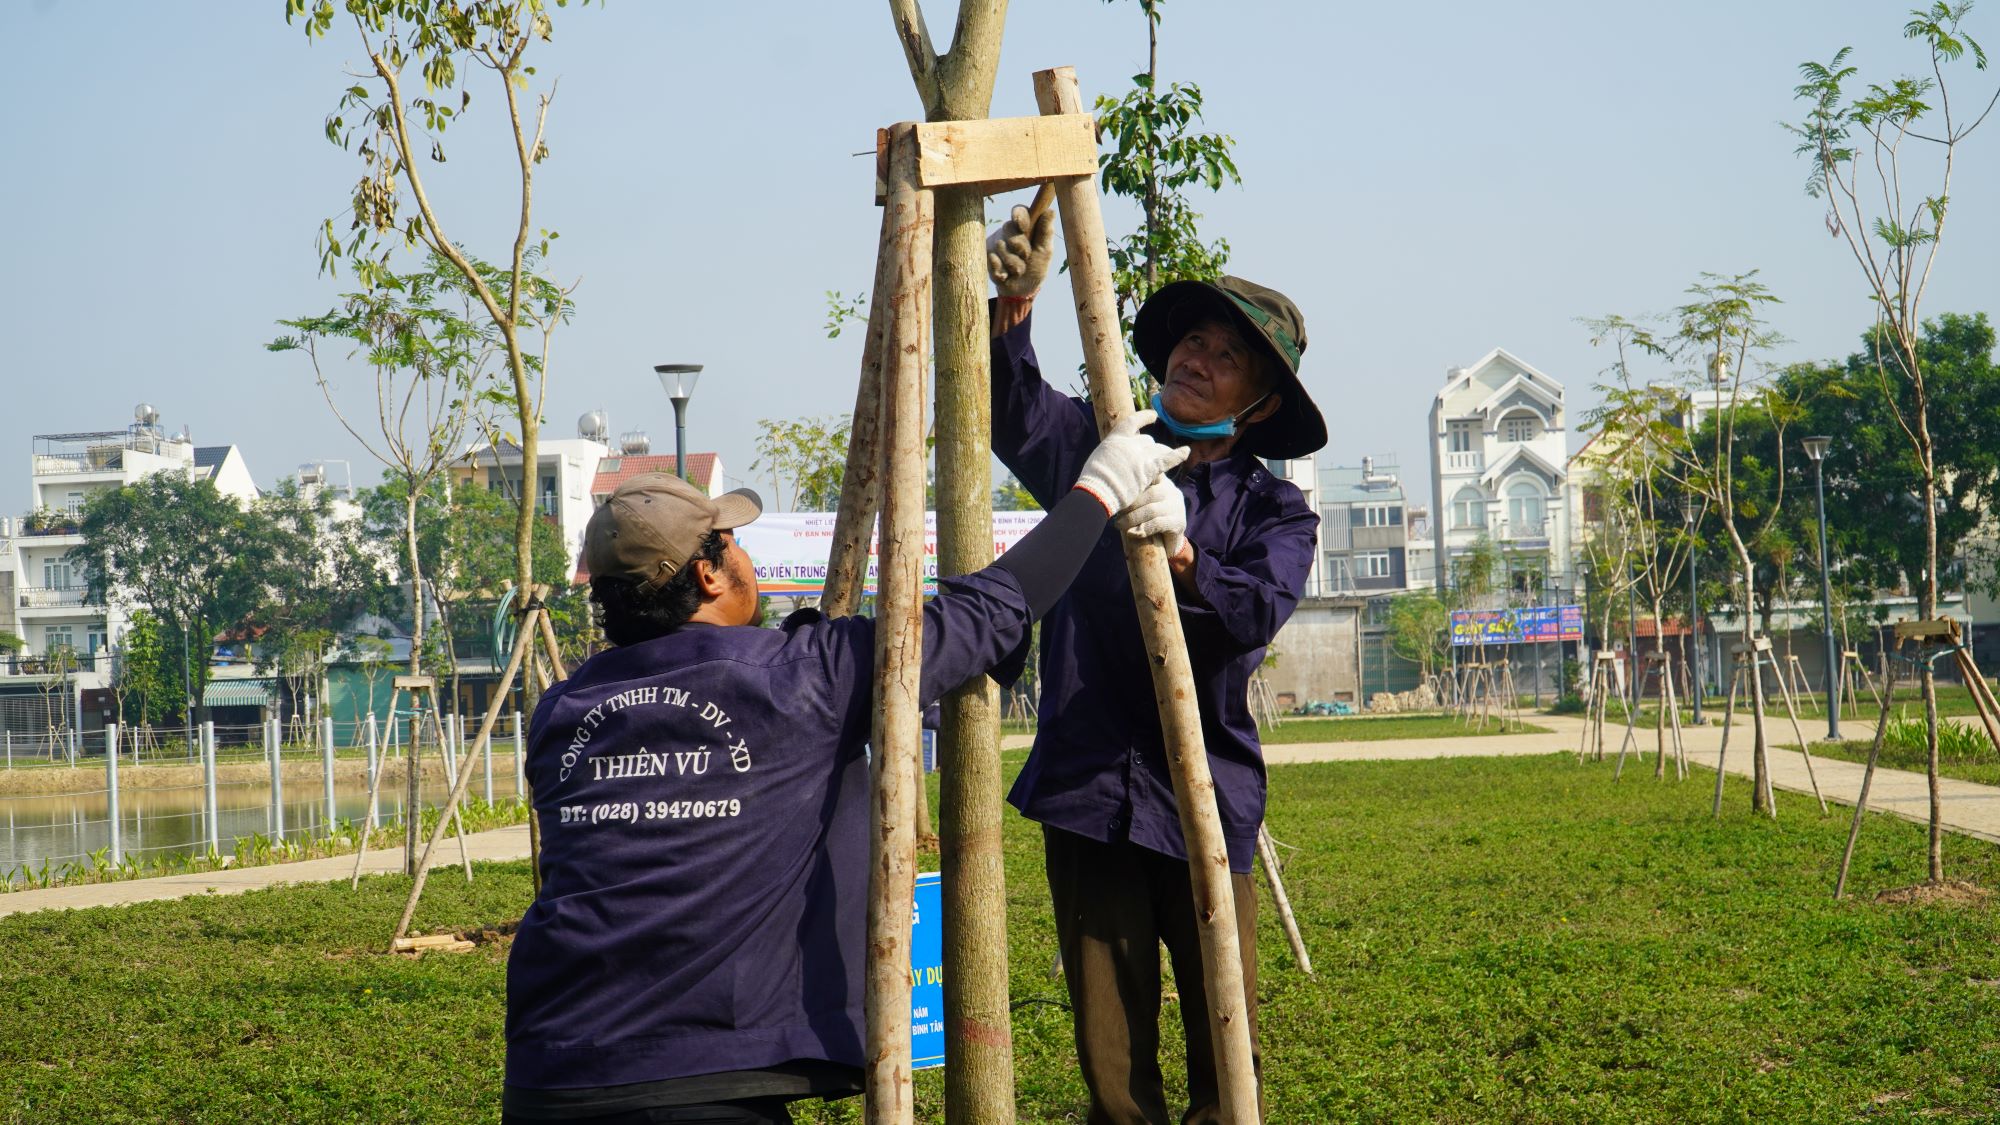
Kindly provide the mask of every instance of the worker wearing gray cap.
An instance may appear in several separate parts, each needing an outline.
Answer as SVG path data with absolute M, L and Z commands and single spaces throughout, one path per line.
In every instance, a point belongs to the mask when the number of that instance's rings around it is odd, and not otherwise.
M 542 890 L 522 921 L 509 960 L 505 1121 L 788 1122 L 788 1101 L 858 1093 L 863 1059 L 863 990 L 869 776 L 864 751 L 873 713 L 874 622 L 801 611 L 779 628 L 759 628 L 755 570 L 732 532 L 758 518 L 761 504 L 747 489 L 711 499 L 675 476 L 654 473 L 623 483 L 587 525 L 584 555 L 595 605 L 612 648 L 591 658 L 541 699 L 530 728 L 527 766 L 543 834 Z M 1040 525 L 990 568 L 947 580 L 923 611 L 922 704 L 985 672 L 1005 681 L 1018 675 L 1031 625 L 1063 592 L 1113 514 L 1124 511 L 1184 455 L 1139 433 L 1143 414 L 1106 440 Z

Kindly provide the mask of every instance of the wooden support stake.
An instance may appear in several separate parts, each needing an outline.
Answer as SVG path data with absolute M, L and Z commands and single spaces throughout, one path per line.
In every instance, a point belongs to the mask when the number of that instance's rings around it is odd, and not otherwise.
M 881 496 L 880 392 L 888 302 L 885 295 L 893 280 L 893 260 L 887 252 L 878 254 L 848 448 L 827 573 L 823 585 L 821 611 L 830 619 L 856 613 L 862 594 Z M 880 240 L 885 251 L 893 230 L 893 213 L 884 207 Z
M 864 1076 L 867 1125 L 906 1125 L 914 1119 L 909 1012 L 909 965 L 915 870 L 915 758 L 921 738 L 920 678 L 922 645 L 921 570 L 924 548 L 924 392 L 933 236 L 930 193 L 917 187 L 915 125 L 895 125 L 889 141 L 888 215 L 882 252 L 893 264 L 880 410 L 884 462 L 875 646 L 875 712 L 871 743 L 875 762 L 866 950 Z
M 1824 816 L 1830 811 L 1817 783 L 1809 742 L 1802 733 L 1791 687 L 1773 658 L 1770 665 L 1777 677 L 1782 697 L 1786 704 L 1789 718 L 1799 742 L 1814 795 Z
M 1190 866 L 1217 1071 L 1220 1116 L 1227 1125 L 1251 1125 L 1261 1118 L 1246 996 L 1229 864 L 1204 744 L 1194 681 L 1163 541 L 1158 536 L 1144 541 L 1123 537 Z M 1057 194 L 1093 407 L 1101 434 L 1133 409 L 1125 352 L 1095 178 L 1082 175 L 1057 181 Z M 1084 112 L 1074 69 L 1064 67 L 1034 73 L 1038 109 L 1046 115 Z
M 448 821 L 458 824 L 463 858 L 467 866 L 466 873 L 470 881 L 469 855 L 463 851 L 465 834 L 462 824 L 458 819 L 458 807 L 471 782 L 473 758 L 490 738 L 500 712 L 528 654 L 538 639 L 537 624 L 547 616 L 537 597 L 518 627 L 513 652 L 482 721 L 471 755 L 466 758 L 422 853 L 411 889 L 391 942 L 391 952 L 395 951 L 396 943 L 404 939 L 425 885 L 435 848 L 441 840 Z
M 1306 976 L 1314 975 L 1312 966 L 1283 882 L 1275 844 L 1266 827 L 1260 824 L 1257 841 L 1258 851 L 1283 928 L 1297 963 Z
M 355 864 L 350 882 L 350 889 L 358 889 L 358 883 L 374 826 L 372 817 L 364 825 L 357 848 Z M 368 808 L 372 814 L 378 807 L 381 776 L 386 771 L 387 757 L 386 748 L 377 762 L 370 780 Z M 393 735 L 396 723 L 397 701 L 402 689 L 398 686 L 393 686 L 389 703 L 389 732 Z
M 435 707 L 435 679 L 427 675 L 413 674 L 394 677 L 393 688 L 407 691 L 412 701 L 412 715 L 409 724 L 409 742 L 405 762 L 406 772 L 404 809 L 405 873 L 414 878 L 416 874 L 417 848 L 421 802 L 421 779 L 420 724 L 416 713 L 418 692 L 424 692 Z
M 1961 646 L 1954 650 L 1955 657 L 1969 693 L 1974 701 L 1976 710 L 1996 751 L 2000 751 L 2000 725 L 1996 725 L 1996 717 L 1990 692 L 1969 651 Z M 1886 716 L 1882 721 L 1886 725 Z
M 1730 735 L 1733 727 L 1734 707 L 1742 674 L 1742 666 L 1739 660 L 1731 676 L 1729 689 L 1727 693 L 1722 735 L 1716 768 L 1717 775 L 1714 796 L 1713 815 L 1719 818 L 1724 787 L 1726 754 Z
M 1848 838 L 1845 846 L 1834 893 L 1836 902 L 1843 897 L 1852 857 L 1858 838 L 1879 753 L 1884 746 L 1888 724 L 1886 713 L 1878 717 L 1877 728 L 1865 767 L 1863 779 L 1855 805 Z M 1885 664 L 1883 675 L 1883 688 L 1888 689 L 1891 685 L 1891 669 Z

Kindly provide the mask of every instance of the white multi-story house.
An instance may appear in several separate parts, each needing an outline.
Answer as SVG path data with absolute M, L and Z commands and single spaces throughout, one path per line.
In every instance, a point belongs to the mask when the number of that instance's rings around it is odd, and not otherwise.
M 1567 499 L 1567 421 L 1563 385 L 1498 347 L 1469 367 L 1452 368 L 1434 399 L 1430 416 L 1432 448 L 1434 577 L 1440 591 L 1448 587 L 1453 562 L 1483 536 L 1501 549 L 1520 594 L 1533 593 L 1547 582 L 1567 589 L 1571 529 Z
M 580 559 L 583 533 L 594 507 L 591 491 L 600 461 L 611 455 L 602 412 L 591 412 L 579 420 L 579 435 L 574 438 L 543 438 L 538 441 L 537 465 L 532 486 L 540 513 L 560 527 L 569 554 L 567 572 L 573 573 Z M 453 463 L 453 475 L 457 480 L 503 492 L 510 497 L 520 496 L 525 477 L 520 446 L 504 440 L 496 444 L 481 441 Z
M 581 562 L 583 534 L 595 507 L 606 499 L 618 480 L 637 471 L 674 471 L 674 457 L 650 454 L 650 442 L 642 431 L 622 434 L 617 450 L 611 447 L 606 418 L 602 411 L 592 411 L 579 418 L 577 438 L 539 440 L 534 489 L 541 514 L 560 527 L 569 552 L 568 573 L 576 574 Z M 453 475 L 457 480 L 519 496 L 523 480 L 521 451 L 517 445 L 503 440 L 498 446 L 482 441 L 453 462 Z M 693 482 L 713 496 L 725 476 L 718 455 L 691 453 L 688 458 Z
M 127 619 L 124 606 L 94 603 L 87 596 L 88 578 L 66 555 L 83 542 L 79 532 L 81 511 L 91 497 L 164 471 L 212 480 L 221 492 L 248 504 L 259 493 L 237 447 L 195 445 L 187 434 L 163 433 L 154 408 L 142 404 L 135 412 L 135 422 L 121 430 L 36 435 L 32 439 L 29 506 L 23 513 L 0 516 L 0 630 L 25 642 L 17 653 L 0 655 L 0 698 L 47 693 L 51 681 L 62 679 L 71 686 L 76 704 L 111 684 L 111 652 L 121 643 Z

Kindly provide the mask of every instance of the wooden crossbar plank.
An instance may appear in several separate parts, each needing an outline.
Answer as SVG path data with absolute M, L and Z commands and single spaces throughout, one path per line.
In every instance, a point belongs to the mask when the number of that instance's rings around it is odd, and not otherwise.
M 1099 166 L 1094 118 L 1086 113 L 1030 117 L 933 122 L 916 125 L 919 150 L 918 177 L 922 188 L 977 185 L 992 194 L 1067 176 L 1094 176 Z
M 1094 176 L 1099 168 L 1095 118 L 1087 112 L 1033 117 L 934 122 L 915 125 L 919 152 L 918 180 L 922 189 L 956 186 L 976 186 L 989 196 L 1065 177 Z M 887 193 L 887 131 L 877 130 L 876 203 L 881 204 Z
M 1894 627 L 1895 636 L 1899 642 L 1910 640 L 1928 640 L 1934 638 L 1941 638 L 1948 642 L 1955 642 L 1960 634 L 1957 620 L 1947 618 L 1919 621 L 1897 622 Z

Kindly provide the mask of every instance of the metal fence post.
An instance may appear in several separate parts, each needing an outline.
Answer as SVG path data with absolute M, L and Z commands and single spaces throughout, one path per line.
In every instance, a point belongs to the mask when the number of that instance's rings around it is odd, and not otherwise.
M 10 771 L 13 767 L 12 743 L 11 730 L 5 732 L 5 745 L 7 767 Z
M 270 769 L 271 824 L 274 841 L 281 841 L 285 832 L 283 802 L 283 791 L 281 773 L 282 730 L 278 719 L 267 720 L 265 731 L 265 740 Z
M 336 801 L 334 769 L 335 765 L 334 740 L 335 735 L 333 719 L 329 716 L 323 716 L 321 722 L 321 730 L 323 741 L 323 762 L 326 821 L 329 834 L 333 831 L 336 814 Z
M 378 826 L 378 804 L 377 771 L 379 767 L 376 720 L 372 710 L 367 716 L 365 741 L 367 754 L 367 778 L 369 790 L 369 802 L 366 814 L 368 826 L 371 830 Z
M 494 798 L 493 784 L 492 739 L 490 731 L 483 744 L 484 796 L 487 806 L 492 806 Z
M 525 793 L 524 739 L 521 714 L 517 711 L 512 713 L 515 775 L 515 794 L 517 799 L 523 798 Z
M 108 803 L 110 862 L 115 866 L 122 864 L 122 844 L 118 778 L 117 725 L 113 723 L 106 726 L 106 768 Z
M 442 744 L 441 748 L 444 759 L 447 787 L 456 788 L 458 763 L 455 744 L 456 740 L 455 732 L 456 724 L 455 717 L 451 715 L 441 715 Z
M 210 853 L 219 856 L 219 812 L 217 794 L 215 725 L 212 720 L 202 723 L 201 734 L 208 844 Z

